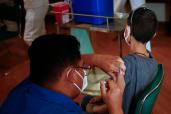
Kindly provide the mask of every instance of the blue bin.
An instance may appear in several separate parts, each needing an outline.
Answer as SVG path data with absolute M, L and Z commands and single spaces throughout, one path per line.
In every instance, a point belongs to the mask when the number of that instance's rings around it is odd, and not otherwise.
M 73 12 L 76 13 L 81 14 L 85 14 L 101 16 L 113 16 L 113 0 L 72 0 L 72 4 Z M 93 24 L 97 24 L 97 25 L 106 23 L 106 19 L 102 18 L 95 17 L 79 16 L 74 16 L 74 19 L 76 22 L 80 22 Z

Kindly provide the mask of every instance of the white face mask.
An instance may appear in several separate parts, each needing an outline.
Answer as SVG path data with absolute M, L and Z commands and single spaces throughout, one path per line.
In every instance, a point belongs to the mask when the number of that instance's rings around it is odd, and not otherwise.
M 130 46 L 130 44 L 128 40 L 130 36 L 130 27 L 128 26 L 126 26 L 124 33 L 124 38 L 128 46 Z
M 74 86 L 78 88 L 80 92 L 83 92 L 88 85 L 87 75 L 86 77 L 84 72 L 84 79 L 82 76 L 78 71 L 74 70 L 81 78 L 83 81 L 82 88 L 81 88 L 75 83 L 72 84 L 76 85 Z M 67 78 L 68 76 L 68 75 L 71 70 L 69 70 L 67 74 Z

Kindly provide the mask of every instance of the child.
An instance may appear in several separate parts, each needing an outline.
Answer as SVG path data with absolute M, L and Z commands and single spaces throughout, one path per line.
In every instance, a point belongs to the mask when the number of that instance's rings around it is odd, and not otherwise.
M 130 54 L 124 57 L 123 59 L 126 66 L 125 79 L 126 87 L 124 93 L 123 102 L 123 106 L 124 114 L 133 114 L 134 112 L 136 100 L 135 100 L 138 95 L 143 91 L 154 78 L 156 70 L 157 70 L 157 63 L 153 56 L 151 52 L 146 49 L 146 43 L 152 39 L 155 36 L 156 32 L 157 24 L 157 20 L 155 15 L 153 11 L 144 7 L 140 7 L 131 13 L 130 14 L 127 21 L 127 25 L 126 25 L 124 34 L 125 40 L 128 45 L 130 49 Z M 93 110 L 93 112 L 101 112 L 105 110 L 104 106 L 96 106 Z M 97 97 L 95 97 L 88 103 L 93 104 L 97 103 L 100 99 Z
M 146 43 L 149 41 L 156 35 L 157 21 L 156 17 L 154 12 L 144 7 L 140 7 L 131 13 L 130 14 L 128 18 L 127 23 L 125 30 L 124 36 L 126 42 L 130 48 L 130 54 L 123 58 L 124 61 L 126 66 L 126 72 L 125 76 L 126 86 L 124 94 L 123 102 L 123 106 L 125 114 L 132 113 L 134 113 L 135 104 L 135 100 L 139 93 L 141 93 L 154 78 L 157 67 L 157 63 L 153 56 L 151 52 L 149 52 L 146 48 Z

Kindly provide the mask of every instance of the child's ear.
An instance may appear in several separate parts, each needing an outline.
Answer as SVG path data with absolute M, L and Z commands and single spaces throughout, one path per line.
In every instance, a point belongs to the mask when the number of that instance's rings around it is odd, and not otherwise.
M 129 37 L 131 33 L 130 28 L 130 26 L 126 25 L 124 33 L 124 38 L 127 39 L 129 38 L 127 37 Z
M 124 35 L 125 40 L 128 45 L 129 47 L 131 43 L 131 38 L 130 34 L 131 36 L 131 31 L 130 26 L 127 25 L 125 28 Z

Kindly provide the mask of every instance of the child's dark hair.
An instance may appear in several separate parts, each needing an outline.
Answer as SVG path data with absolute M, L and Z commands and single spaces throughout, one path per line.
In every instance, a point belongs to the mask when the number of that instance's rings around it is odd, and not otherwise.
M 64 70 L 66 68 L 69 66 L 77 66 L 79 61 L 80 61 L 81 57 L 79 49 L 80 48 L 80 44 L 74 36 L 68 35 L 61 35 L 51 34 L 49 35 L 45 35 L 41 36 L 33 41 L 32 45 L 29 48 L 28 53 L 30 61 L 30 77 L 33 82 L 39 85 L 41 85 L 46 82 L 49 81 L 51 82 L 56 81 L 60 78 L 61 74 Z
M 136 10 L 131 12 L 128 18 L 127 22 L 131 29 L 131 34 L 134 36 L 136 40 L 144 44 L 145 43 L 146 43 L 151 40 L 151 39 L 155 33 L 157 28 L 157 19 L 155 13 L 153 11 L 149 9 L 144 7 L 141 7 L 137 9 Z

